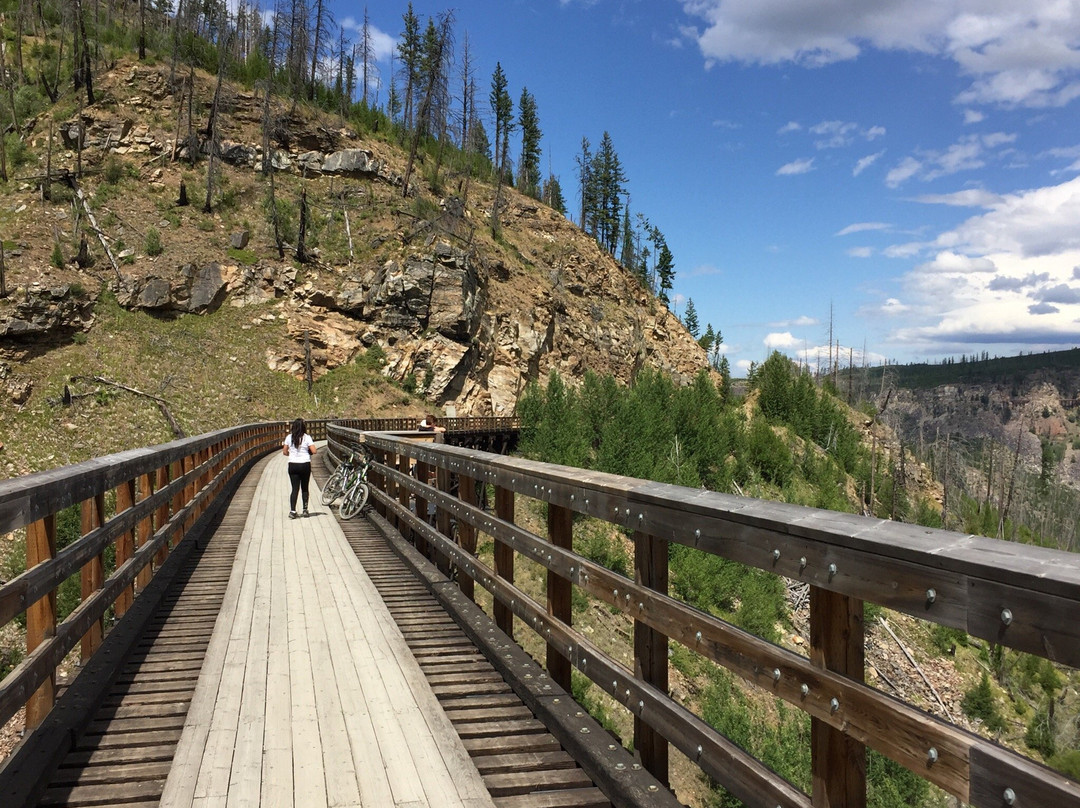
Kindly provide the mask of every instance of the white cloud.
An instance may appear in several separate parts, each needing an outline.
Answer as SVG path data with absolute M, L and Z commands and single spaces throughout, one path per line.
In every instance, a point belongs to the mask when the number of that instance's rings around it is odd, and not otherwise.
M 964 123 L 968 125 L 982 122 L 986 118 L 985 114 L 979 111 L 970 109 L 966 109 L 964 112 Z
M 855 123 L 839 121 L 824 121 L 809 128 L 809 132 L 819 137 L 815 142 L 815 147 L 819 149 L 847 147 L 852 141 L 852 133 L 858 128 Z
M 888 187 L 895 188 L 902 184 L 922 170 L 923 166 L 921 162 L 910 156 L 903 159 L 897 166 L 888 172 L 885 182 Z
M 803 158 L 786 164 L 780 167 L 775 173 L 779 176 L 783 176 L 804 174 L 813 170 L 814 158 Z
M 921 272 L 968 273 L 996 273 L 996 267 L 990 259 L 969 256 L 946 250 L 939 253 L 929 262 L 920 265 L 916 270 Z
M 371 24 L 369 19 L 368 34 L 372 49 L 375 62 L 387 62 L 397 47 L 397 38 L 380 30 L 375 26 Z M 363 22 L 357 20 L 353 17 L 347 16 L 340 23 L 342 28 L 355 32 L 357 41 L 363 32 Z
M 864 246 L 862 247 L 855 247 L 849 248 L 846 252 L 849 257 L 858 258 L 870 258 L 873 254 L 873 248 Z
M 904 304 L 899 300 L 895 298 L 889 298 L 879 307 L 878 312 L 883 315 L 888 316 L 896 316 L 904 314 L 910 311 L 910 307 Z
M 736 62 L 765 65 L 792 63 L 810 68 L 857 58 L 865 47 L 886 51 L 919 52 L 954 62 L 971 83 L 955 100 L 965 105 L 992 104 L 1032 107 L 1062 106 L 1080 95 L 1076 42 L 1080 39 L 1080 4 L 1070 0 L 1025 4 L 987 0 L 837 0 L 827 3 L 792 3 L 788 0 L 683 0 L 684 11 L 704 23 L 695 38 L 706 62 Z
M 886 176 L 886 183 L 889 187 L 894 188 L 914 177 L 924 181 L 930 181 L 964 171 L 971 171 L 984 167 L 988 159 L 996 156 L 992 153 L 1002 146 L 1013 143 L 1018 137 L 1014 134 L 998 132 L 984 135 L 966 135 L 943 151 L 922 150 L 911 156 L 907 156 Z
M 792 320 L 780 321 L 769 323 L 769 327 L 774 328 L 806 327 L 811 326 L 818 325 L 819 321 L 815 318 L 806 315 L 802 315 Z
M 798 122 L 790 121 L 778 130 L 778 134 L 785 134 L 802 130 L 802 126 Z
M 857 176 L 870 167 L 886 153 L 883 150 L 876 153 L 868 155 L 858 160 L 853 170 L 853 176 Z
M 887 230 L 892 226 L 882 222 L 863 222 L 849 225 L 838 231 L 835 235 L 839 237 L 862 232 Z
M 930 204 L 940 204 L 958 207 L 974 207 L 991 208 L 1002 202 L 1003 198 L 1001 195 L 980 189 L 969 189 L 948 194 L 930 195 L 923 195 L 916 197 L 915 201 Z
M 763 341 L 764 345 L 771 350 L 790 348 L 797 346 L 801 341 L 797 339 L 789 332 L 773 332 L 766 335 Z

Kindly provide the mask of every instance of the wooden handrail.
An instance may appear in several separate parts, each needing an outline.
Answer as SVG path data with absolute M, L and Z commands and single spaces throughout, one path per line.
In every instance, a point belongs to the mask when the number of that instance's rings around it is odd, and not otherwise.
M 145 589 L 171 547 L 181 541 L 233 475 L 253 459 L 278 448 L 288 426 L 283 423 L 265 423 L 232 428 L 155 447 L 133 450 L 0 482 L 0 531 L 27 530 L 27 570 L 0 587 L 0 626 L 26 611 L 28 646 L 26 658 L 0 682 L 0 724 L 26 704 L 28 730 L 40 723 L 53 706 L 55 670 L 72 648 L 82 642 L 82 658 L 85 663 L 101 645 L 105 615 L 112 606 L 118 618 L 129 608 L 138 592 Z M 55 606 L 57 589 L 67 578 L 83 570 L 81 602 L 67 618 L 58 623 Z M 56 548 L 56 519 L 61 510 L 82 503 L 80 537 L 58 552 Z M 105 579 L 102 560 L 105 549 L 117 545 L 116 569 Z M 106 514 L 106 496 L 116 491 L 114 513 Z
M 866 798 L 862 746 L 874 748 L 955 796 L 976 806 L 999 807 L 1008 788 L 1023 805 L 1080 805 L 1080 785 L 1057 772 L 896 699 L 863 682 L 862 658 L 851 646 L 862 645 L 861 619 L 864 600 L 1068 665 L 1080 666 L 1080 555 L 845 514 L 731 496 L 370 433 L 329 426 L 329 439 L 342 448 L 361 440 L 378 456 L 370 478 L 397 490 L 394 498 L 374 490 L 377 506 L 469 579 L 491 592 L 503 629 L 508 611 L 578 669 L 635 715 L 635 749 L 646 743 L 657 777 L 666 778 L 666 759 L 646 730 L 680 749 L 705 772 L 749 805 L 859 805 Z M 814 796 L 803 794 L 667 696 L 658 665 L 640 665 L 637 674 L 603 654 L 549 605 L 547 609 L 513 585 L 504 549 L 497 572 L 403 505 L 402 488 L 443 513 L 542 565 L 550 575 L 631 616 L 649 648 L 635 647 L 637 658 L 654 660 L 671 638 L 811 715 Z M 538 536 L 512 523 L 505 507 L 496 516 L 451 494 L 452 483 L 434 486 L 401 471 L 412 463 L 495 486 L 497 503 L 518 494 L 540 500 L 554 508 L 599 518 L 659 542 L 684 544 L 812 585 L 810 659 L 768 642 L 671 597 L 655 569 L 633 581 L 572 552 L 548 536 Z

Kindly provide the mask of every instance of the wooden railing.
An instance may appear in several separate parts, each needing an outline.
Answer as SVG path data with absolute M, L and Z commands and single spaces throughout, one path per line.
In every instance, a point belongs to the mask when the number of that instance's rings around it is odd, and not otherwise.
M 26 571 L 0 586 L 0 626 L 26 613 L 27 656 L 0 683 L 0 725 L 25 705 L 27 729 L 36 728 L 50 712 L 56 698 L 56 669 L 78 644 L 82 663 L 89 661 L 102 645 L 109 609 L 118 620 L 126 614 L 166 562 L 171 550 L 181 543 L 234 476 L 252 460 L 279 447 L 288 427 L 283 423 L 265 423 L 228 429 L 155 447 L 133 450 L 0 482 L 0 534 L 26 528 Z M 57 592 L 63 581 L 80 574 L 81 590 L 78 606 L 62 620 L 57 619 Z M 58 551 L 57 521 L 62 511 L 79 507 L 79 537 Z M 115 553 L 114 570 L 106 576 L 106 553 L 111 547 Z M 323 435 L 326 426 L 318 421 L 310 429 Z
M 520 426 L 520 419 L 516 417 L 444 417 L 438 419 L 438 425 L 445 428 L 447 432 L 501 432 L 518 430 Z M 416 417 L 393 418 L 341 419 L 332 422 L 338 425 L 361 431 L 376 431 L 399 432 L 417 430 L 421 419 Z
M 512 637 L 516 625 L 538 633 L 547 646 L 546 663 L 552 678 L 569 691 L 571 669 L 577 669 L 634 714 L 634 745 L 647 769 L 667 782 L 669 746 L 678 748 L 708 775 L 749 806 L 823 806 L 853 808 L 866 805 L 866 747 L 873 748 L 976 808 L 1080 806 L 1080 784 L 1027 758 L 863 683 L 864 600 L 1069 666 L 1080 667 L 1080 556 L 915 526 L 644 481 L 329 426 L 331 458 L 363 440 L 377 458 L 371 472 L 377 509 L 423 551 L 456 568 L 459 586 L 471 598 L 477 583 L 492 594 L 495 623 Z M 673 640 L 811 715 L 812 794 L 803 793 L 668 696 L 668 645 Z M 684 544 L 810 585 L 810 658 L 775 645 L 675 599 L 668 593 L 668 552 L 671 543 Z M 572 626 L 571 597 L 573 588 L 627 614 L 634 622 L 634 671 L 606 655 Z M 631 531 L 635 548 L 633 581 L 573 552 L 573 514 L 604 520 Z M 547 569 L 546 605 L 514 586 L 514 560 L 519 553 Z M 515 498 L 520 495 L 547 503 L 547 536 L 539 536 L 514 524 Z M 480 533 L 493 538 L 494 553 L 491 567 L 475 557 Z M 476 491 L 493 487 L 493 513 L 477 505 Z M 437 508 L 434 526 L 421 518 L 431 501 Z

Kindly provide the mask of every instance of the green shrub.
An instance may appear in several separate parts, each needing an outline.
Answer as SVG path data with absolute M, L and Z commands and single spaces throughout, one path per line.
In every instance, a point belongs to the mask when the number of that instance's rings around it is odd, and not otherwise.
M 408 373 L 402 381 L 402 389 L 406 392 L 410 394 L 416 393 L 418 387 L 416 377 L 414 373 Z
M 585 528 L 577 539 L 577 545 L 576 552 L 594 562 L 612 571 L 622 575 L 630 574 L 631 560 L 624 546 L 617 536 L 608 536 L 598 530 Z
M 1051 697 L 1047 697 L 1043 702 L 1028 726 L 1024 736 L 1024 740 L 1028 747 L 1038 752 L 1045 758 L 1052 758 L 1056 752 L 1055 733 L 1054 721 L 1049 709 Z
M 116 156 L 110 156 L 105 163 L 102 171 L 102 175 L 105 182 L 110 185 L 117 185 L 123 177 L 125 172 L 123 164 Z
M 228 256 L 242 265 L 247 266 L 254 266 L 258 261 L 258 256 L 254 251 L 246 249 L 238 249 L 230 247 L 227 252 Z
M 150 227 L 146 232 L 144 248 L 148 256 L 159 256 L 163 251 L 163 247 L 161 241 L 160 234 L 156 228 Z
M 936 624 L 931 629 L 931 642 L 940 653 L 946 655 L 952 655 L 958 647 L 967 645 L 968 635 L 963 630 Z
M 376 372 L 380 372 L 386 363 L 386 353 L 378 343 L 374 343 L 362 354 L 357 354 L 356 363 L 363 368 Z
M 1080 781 L 1080 749 L 1073 749 L 1055 754 L 1049 761 L 1050 766 L 1075 780 Z
M 987 728 L 993 732 L 1001 731 L 1005 725 L 994 700 L 989 674 L 984 672 L 979 684 L 974 687 L 965 694 L 961 704 L 962 710 L 969 718 L 982 720 Z
M 54 242 L 54 245 L 51 256 L 51 262 L 54 267 L 59 268 L 64 268 L 65 260 L 62 248 L 59 242 Z

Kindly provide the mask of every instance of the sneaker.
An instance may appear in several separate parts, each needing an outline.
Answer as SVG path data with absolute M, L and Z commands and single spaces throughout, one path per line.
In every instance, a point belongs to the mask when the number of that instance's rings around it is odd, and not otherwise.
M 309 512 L 307 508 L 306 507 L 303 511 L 302 516 L 306 518 L 307 517 L 309 516 Z
M 298 514 L 294 511 L 290 511 L 289 513 L 289 517 L 290 519 L 294 519 L 298 518 Z

